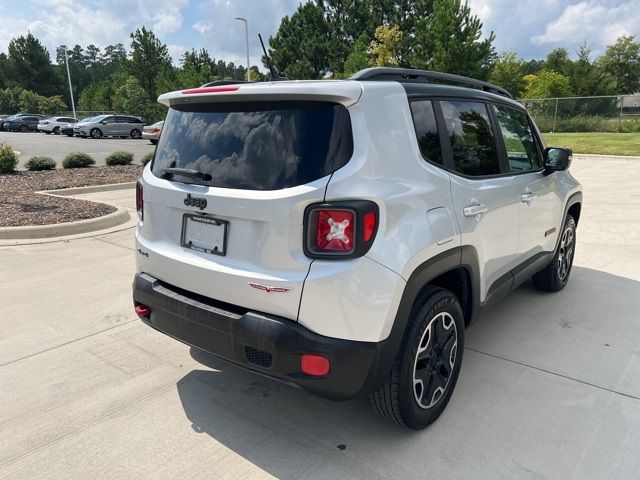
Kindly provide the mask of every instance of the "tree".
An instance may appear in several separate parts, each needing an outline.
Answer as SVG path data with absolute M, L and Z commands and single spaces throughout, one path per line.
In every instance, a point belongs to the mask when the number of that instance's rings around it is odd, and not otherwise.
M 371 66 L 370 62 L 369 47 L 371 42 L 369 37 L 365 34 L 361 34 L 354 44 L 351 52 L 344 63 L 344 72 L 338 76 L 342 78 L 347 78 L 361 70 Z
M 131 59 L 127 65 L 129 74 L 137 79 L 140 87 L 146 92 L 149 100 L 155 101 L 158 95 L 158 86 L 161 79 L 168 76 L 172 70 L 171 58 L 169 54 L 167 46 L 160 41 L 152 31 L 143 26 L 130 35 L 131 39 Z
M 490 77 L 490 81 L 495 84 L 507 89 L 515 98 L 519 98 L 522 94 L 526 86 L 525 78 L 527 63 L 523 60 L 518 58 L 515 52 L 506 52 L 499 57 L 495 62 Z
M 38 112 L 40 106 L 40 102 L 41 96 L 33 91 L 27 90 L 22 90 L 19 96 L 19 106 L 20 112 L 25 113 L 34 113 Z
M 336 39 L 332 37 L 330 25 L 325 19 L 323 8 L 319 5 L 310 2 L 300 5 L 292 15 L 283 17 L 278 30 L 275 35 L 269 38 L 270 54 L 274 67 L 290 79 L 314 79 L 323 78 L 326 74 L 331 72 L 331 66 L 335 65 L 336 47 Z
M 616 43 L 607 47 L 606 51 L 599 60 L 598 64 L 610 74 L 614 78 L 618 92 L 616 93 L 625 94 L 631 94 L 640 93 L 640 42 L 635 41 L 635 36 L 619 36 Z
M 577 59 L 567 65 L 566 70 L 571 86 L 572 94 L 576 96 L 587 96 L 610 95 L 615 89 L 615 80 L 608 74 L 607 70 L 591 62 L 590 57 L 591 51 L 587 44 L 583 43 L 577 50 Z
M 5 88 L 7 85 L 9 68 L 8 59 L 7 55 L 4 53 L 0 53 L 0 89 Z
M 149 105 L 149 101 L 148 94 L 135 77 L 130 76 L 127 80 L 125 84 L 118 88 L 114 96 L 114 108 L 118 111 L 129 114 L 146 116 Z
M 569 70 L 571 63 L 569 56 L 568 50 L 564 48 L 556 48 L 548 54 L 544 63 L 544 69 L 550 71 L 554 71 L 563 75 L 568 76 Z
M 485 40 L 480 40 L 482 33 L 482 23 L 479 18 L 471 14 L 471 10 L 467 3 L 462 4 L 461 0 L 434 0 L 434 7 L 433 14 L 428 17 L 419 19 L 417 23 L 415 42 L 414 64 L 419 67 L 423 67 L 438 71 L 462 75 L 484 80 L 488 78 L 495 53 L 492 44 L 495 37 L 493 31 Z
M 572 95 L 569 79 L 563 75 L 554 71 L 542 70 L 536 75 L 531 74 L 523 77 L 527 85 L 525 90 L 523 96 L 528 99 L 571 96 Z
M 398 55 L 398 51 L 403 35 L 396 24 L 392 26 L 382 25 L 375 29 L 374 39 L 370 45 L 373 66 L 383 67 L 384 66 L 395 66 L 399 64 Z
M 38 103 L 38 111 L 45 114 L 52 115 L 58 112 L 62 112 L 68 108 L 67 104 L 63 101 L 61 96 L 57 95 L 49 97 L 40 96 Z
M 4 113 L 11 114 L 19 113 L 20 108 L 20 95 L 23 90 L 21 87 L 13 87 L 0 90 L 0 111 Z
M 26 36 L 17 37 L 9 42 L 7 60 L 7 78 L 6 85 L 11 86 L 18 86 L 42 94 L 51 94 L 57 92 L 61 86 L 52 64 L 47 50 L 38 39 L 29 32 Z

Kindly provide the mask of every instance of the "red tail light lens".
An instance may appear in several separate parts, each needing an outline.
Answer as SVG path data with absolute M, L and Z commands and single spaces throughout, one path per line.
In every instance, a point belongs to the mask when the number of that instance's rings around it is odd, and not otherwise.
M 154 128 L 153 129 L 153 133 L 157 133 L 160 132 L 160 128 L 156 127 Z
M 141 182 L 137 180 L 136 187 L 136 207 L 138 216 L 140 220 L 143 220 L 144 211 L 143 190 L 143 186 Z
M 366 254 L 374 240 L 378 224 L 378 206 L 374 202 L 363 200 L 353 200 L 313 205 L 308 206 L 305 212 L 305 236 L 303 245 L 305 254 L 311 258 L 325 258 L 342 259 L 359 257 Z
M 316 232 L 315 247 L 320 251 L 332 251 L 351 252 L 354 248 L 354 234 L 355 212 L 347 210 L 325 210 L 321 209 L 316 211 Z
M 221 86 L 203 87 L 184 90 L 180 93 L 185 94 L 191 94 L 212 93 L 233 92 L 238 90 L 240 87 L 236 85 L 230 85 L 226 86 Z

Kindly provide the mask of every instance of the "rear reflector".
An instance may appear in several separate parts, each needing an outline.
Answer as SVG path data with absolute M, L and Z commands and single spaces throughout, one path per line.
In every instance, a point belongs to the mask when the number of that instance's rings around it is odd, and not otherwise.
M 149 318 L 151 311 L 152 310 L 148 307 L 140 304 L 140 305 L 135 306 L 135 312 L 139 317 L 144 318 Z
M 317 376 L 324 376 L 328 374 L 330 370 L 330 362 L 326 357 L 318 355 L 308 354 L 303 354 L 301 358 L 301 368 L 302 372 L 308 375 Z
M 143 204 L 144 206 L 143 197 L 143 186 L 141 182 L 142 181 L 137 181 L 136 186 L 136 207 L 138 216 L 140 220 L 143 220 L 144 214 L 144 209 Z
M 196 88 L 184 90 L 180 93 L 185 94 L 192 94 L 213 93 L 232 92 L 237 90 L 241 87 L 232 85 L 226 86 L 220 86 L 206 87 Z
M 364 224 L 363 241 L 368 242 L 371 238 L 376 228 L 377 221 L 376 218 L 376 214 L 373 212 L 369 212 L 364 215 Z

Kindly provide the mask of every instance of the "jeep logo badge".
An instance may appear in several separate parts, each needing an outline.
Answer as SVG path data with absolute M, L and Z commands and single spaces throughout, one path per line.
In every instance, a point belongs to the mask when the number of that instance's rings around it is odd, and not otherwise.
M 193 196 L 189 193 L 185 199 L 184 200 L 184 204 L 187 206 L 191 206 L 196 207 L 202 210 L 207 207 L 207 200 L 204 198 L 195 197 Z

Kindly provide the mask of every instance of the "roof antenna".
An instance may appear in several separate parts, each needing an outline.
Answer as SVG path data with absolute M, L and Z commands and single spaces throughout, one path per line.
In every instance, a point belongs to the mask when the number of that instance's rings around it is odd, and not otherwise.
M 286 78 L 279 76 L 274 69 L 269 56 L 267 52 L 262 38 L 259 32 L 258 35 L 265 57 L 270 76 L 270 81 L 277 81 L 286 80 Z

